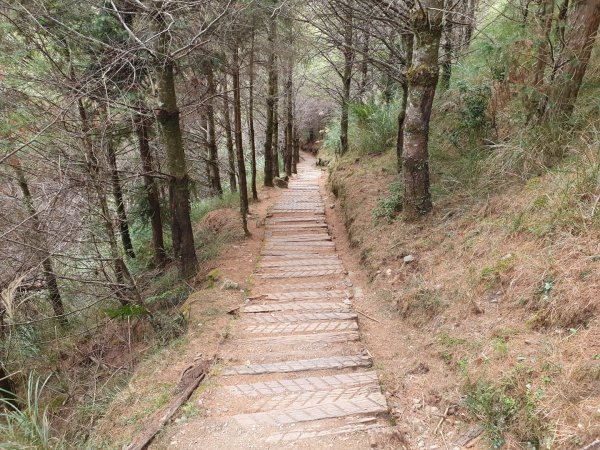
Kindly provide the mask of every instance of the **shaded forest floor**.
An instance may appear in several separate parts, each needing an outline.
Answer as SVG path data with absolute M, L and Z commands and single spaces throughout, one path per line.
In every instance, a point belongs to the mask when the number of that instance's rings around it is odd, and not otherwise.
M 356 307 L 376 320 L 362 320 L 363 337 L 375 360 L 397 423 L 414 448 L 443 448 L 456 436 L 478 425 L 485 430 L 477 446 L 483 449 L 507 444 L 509 448 L 579 448 L 600 435 L 600 322 L 597 315 L 600 284 L 599 228 L 580 217 L 586 213 L 575 208 L 562 208 L 560 188 L 565 182 L 567 170 L 551 173 L 485 196 L 473 196 L 464 190 L 439 197 L 433 215 L 418 223 L 406 223 L 393 212 L 398 203 L 395 151 L 376 154 L 351 154 L 336 160 L 325 153 L 320 157 L 330 164 L 330 202 L 336 208 L 327 210 L 334 224 L 338 247 L 347 246 L 345 265 L 368 279 L 370 284 L 363 299 L 356 302 Z M 443 170 L 435 166 L 434 189 L 439 185 Z

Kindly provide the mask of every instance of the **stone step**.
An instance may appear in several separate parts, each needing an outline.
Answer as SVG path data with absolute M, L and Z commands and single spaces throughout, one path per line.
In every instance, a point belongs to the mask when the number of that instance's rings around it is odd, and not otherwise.
M 221 375 L 227 376 L 232 375 L 254 375 L 270 373 L 283 373 L 307 371 L 341 369 L 364 367 L 371 367 L 372 363 L 371 358 L 363 355 L 356 355 L 354 356 L 346 356 L 330 357 L 300 360 L 263 364 L 251 364 L 238 366 L 226 367 L 221 371 Z

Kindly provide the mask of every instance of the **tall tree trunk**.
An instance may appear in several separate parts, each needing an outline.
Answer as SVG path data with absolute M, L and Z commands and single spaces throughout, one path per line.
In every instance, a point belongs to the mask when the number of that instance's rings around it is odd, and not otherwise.
M 275 14 L 272 14 L 269 20 L 268 41 L 268 56 L 267 61 L 268 83 L 268 89 L 266 101 L 266 124 L 264 150 L 264 155 L 265 159 L 264 166 L 264 186 L 273 187 L 274 166 L 273 141 L 274 117 L 274 107 L 276 86 L 275 43 L 277 32 L 277 18 Z
M 413 33 L 406 33 L 402 35 L 402 44 L 405 58 L 404 65 L 403 81 L 401 85 L 402 90 L 402 94 L 399 113 L 398 114 L 398 130 L 396 147 L 397 159 L 397 172 L 401 174 L 402 168 L 402 154 L 404 142 L 404 128 L 406 113 L 408 94 L 408 87 L 407 72 L 412 63 L 413 46 L 414 38 Z
M 122 305 L 129 305 L 131 296 L 136 303 L 141 303 L 141 298 L 134 280 L 130 272 L 121 255 L 119 250 L 106 195 L 102 186 L 100 178 L 100 169 L 94 145 L 89 134 L 90 130 L 86 109 L 81 98 L 78 98 L 78 111 L 81 123 L 83 133 L 82 140 L 85 151 L 87 168 L 90 176 L 91 183 L 96 194 L 100 207 L 102 221 L 104 226 L 111 254 L 115 276 L 118 286 L 116 290 L 116 295 Z
M 46 288 L 48 292 L 48 299 L 52 307 L 55 316 L 62 327 L 67 325 L 63 303 L 55 274 L 46 236 L 32 197 L 30 189 L 20 162 L 18 158 L 14 157 L 9 162 L 15 172 L 19 186 L 23 196 L 23 200 L 31 221 L 35 233 L 38 241 L 36 246 L 42 260 L 42 264 L 43 272 Z
M 216 134 L 215 113 L 214 103 L 217 95 L 213 69 L 211 61 L 206 61 L 205 65 L 205 69 L 207 81 L 207 92 L 208 100 L 206 106 L 206 110 L 208 134 L 209 165 L 211 188 L 214 193 L 221 196 L 223 192 L 220 176 L 218 161 L 218 150 Z
M 224 110 L 224 118 L 226 138 L 226 143 L 228 154 L 228 168 L 230 188 L 231 192 L 237 192 L 237 183 L 235 161 L 235 152 L 234 148 L 230 113 L 229 96 L 229 90 L 227 74 L 224 74 L 223 106 Z
M 295 122 L 293 130 L 293 157 L 292 172 L 297 174 L 297 166 L 299 162 L 300 157 L 299 153 L 300 149 L 300 138 L 298 130 L 297 122 Z
M 438 66 L 439 46 L 442 29 L 443 0 L 423 0 L 410 11 L 411 22 L 415 38 L 412 64 L 407 73 L 408 89 L 408 98 L 402 157 L 403 161 L 404 187 L 403 207 L 406 218 L 410 220 L 427 213 L 432 209 L 430 189 L 428 144 L 430 116 L 438 78 Z
M 279 76 L 278 69 L 277 58 L 275 58 L 274 79 L 274 94 L 273 117 L 273 145 L 273 173 L 275 177 L 280 177 L 279 162 Z
M 156 68 L 158 83 L 158 90 L 159 110 L 157 116 L 162 132 L 166 151 L 169 176 L 169 194 L 171 213 L 171 229 L 174 254 L 182 278 L 188 278 L 196 273 L 198 266 L 198 261 L 196 255 L 193 232 L 190 215 L 189 176 L 187 172 L 185 154 L 180 123 L 180 113 L 178 107 L 175 87 L 174 62 L 169 54 L 171 41 L 164 16 L 160 14 L 156 19 L 161 33 L 158 40 L 157 51 L 163 60 L 157 63 Z
M 571 115 L 585 74 L 600 23 L 600 0 L 575 0 L 573 9 L 568 19 L 568 24 L 565 33 L 565 40 L 563 48 L 557 62 L 552 91 L 552 98 L 554 105 L 550 113 L 556 117 L 567 117 Z
M 535 113 L 543 114 L 545 110 L 547 102 L 547 97 L 541 94 L 543 90 L 546 67 L 550 64 L 549 45 L 553 20 L 554 0 L 541 0 L 537 12 L 536 17 L 539 22 L 539 31 L 536 62 L 533 69 L 533 74 L 532 87 L 535 89 L 533 95 L 528 96 L 526 101 L 528 109 L 527 122 L 529 122 Z
M 246 173 L 243 148 L 242 135 L 241 100 L 240 69 L 239 50 L 236 44 L 233 53 L 233 71 L 234 107 L 234 123 L 236 151 L 239 175 L 240 208 L 241 212 L 243 229 L 246 236 L 250 235 L 247 224 L 248 204 Z
M 291 177 L 292 173 L 293 157 L 293 56 L 291 53 L 288 57 L 287 65 L 286 94 L 286 122 L 285 135 L 286 139 L 285 154 L 285 167 L 286 175 Z M 290 52 L 292 47 L 292 36 L 291 23 L 289 24 L 290 30 Z
M 462 46 L 464 52 L 468 48 L 470 44 L 472 39 L 473 31 L 475 28 L 475 14 L 478 4 L 479 0 L 467 0 L 465 19 L 464 17 L 465 22 Z
M 344 15 L 343 36 L 344 43 L 342 48 L 342 52 L 344 60 L 344 65 L 342 77 L 342 90 L 341 107 L 340 130 L 340 152 L 343 156 L 349 149 L 348 133 L 349 119 L 349 106 L 351 90 L 352 71 L 354 58 L 353 41 L 353 13 L 350 6 L 344 6 L 342 14 Z
M 250 60 L 249 65 L 249 86 L 248 93 L 249 97 L 248 110 L 248 118 L 249 136 L 251 151 L 251 184 L 252 196 L 254 200 L 258 200 L 257 185 L 256 149 L 255 139 L 254 118 L 254 83 L 255 77 L 254 70 L 255 50 L 254 46 L 255 42 L 254 28 L 251 34 Z
M 113 137 L 109 132 L 105 137 L 105 141 L 107 156 L 110 172 L 111 181 L 113 196 L 116 206 L 119 225 L 119 229 L 124 250 L 129 258 L 135 258 L 135 253 L 133 247 L 125 205 L 124 198 L 118 171 L 115 144 Z
M 443 53 L 441 59 L 441 66 L 440 89 L 445 92 L 450 86 L 452 66 L 453 48 L 452 42 L 453 22 L 454 15 L 451 9 L 454 2 L 451 0 L 446 0 L 443 16 Z
M 149 112 L 143 105 L 136 114 L 135 119 L 135 125 L 143 173 L 143 178 L 148 206 L 148 215 L 150 218 L 152 233 L 152 244 L 154 256 L 154 263 L 158 266 L 163 266 L 167 260 L 163 237 L 163 228 L 158 187 L 152 174 L 153 170 L 153 160 L 150 148 L 150 129 L 152 120 L 149 115 Z
M 367 55 L 369 54 L 370 34 L 364 31 L 362 37 L 361 61 L 360 66 L 361 78 L 358 91 L 358 95 L 361 102 L 365 103 L 365 96 L 367 88 L 368 81 L 368 77 L 369 61 Z

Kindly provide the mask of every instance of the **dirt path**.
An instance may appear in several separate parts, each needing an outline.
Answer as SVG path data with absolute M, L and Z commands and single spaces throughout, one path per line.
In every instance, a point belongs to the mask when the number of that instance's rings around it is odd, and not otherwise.
M 361 295 L 360 289 L 353 288 L 330 236 L 325 215 L 325 207 L 319 187 L 323 173 L 314 167 L 314 159 L 305 155 L 298 174 L 275 204 L 266 222 L 265 240 L 254 276 L 254 286 L 249 301 L 241 308 L 239 317 L 228 330 L 228 339 L 219 352 L 223 362 L 198 400 L 204 414 L 189 421 L 171 436 L 169 448 L 188 449 L 201 447 L 214 449 L 279 448 L 329 448 L 362 449 L 378 446 L 392 448 L 384 443 L 393 437 L 388 419 L 388 408 L 369 354 L 360 340 L 357 316 L 352 307 L 352 298 Z

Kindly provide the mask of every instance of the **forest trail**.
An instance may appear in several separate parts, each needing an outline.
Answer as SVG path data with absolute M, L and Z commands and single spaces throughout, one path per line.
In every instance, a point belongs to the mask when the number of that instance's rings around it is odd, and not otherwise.
M 352 298 L 361 294 L 361 290 L 353 288 L 330 236 L 319 186 L 322 171 L 314 168 L 314 158 L 306 156 L 298 168 L 298 174 L 274 206 L 266 221 L 266 232 L 260 259 L 254 273 L 254 287 L 249 301 L 241 308 L 239 318 L 231 324 L 227 340 L 220 350 L 222 365 L 198 400 L 205 414 L 190 421 L 171 437 L 169 448 L 185 449 L 198 447 L 220 449 L 265 448 L 370 448 L 375 440 L 381 440 L 389 429 L 388 408 L 369 354 L 361 342 L 357 317 L 352 307 Z

